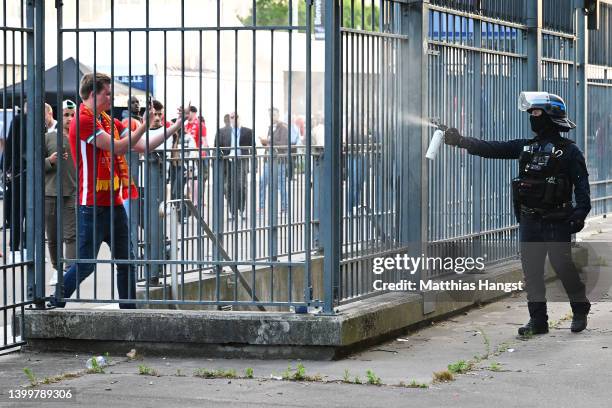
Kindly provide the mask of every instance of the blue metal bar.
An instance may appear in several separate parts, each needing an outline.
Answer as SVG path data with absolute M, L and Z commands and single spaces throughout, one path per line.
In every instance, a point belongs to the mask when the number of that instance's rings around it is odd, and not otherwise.
M 340 260 L 340 221 L 341 197 L 339 193 L 341 191 L 340 182 L 341 178 L 340 167 L 341 139 L 335 136 L 340 134 L 340 103 L 339 99 L 341 74 L 340 67 L 340 13 L 337 0 L 325 1 L 325 111 L 325 153 L 323 159 L 323 170 L 326 177 L 322 180 L 321 187 L 323 194 L 321 219 L 322 223 L 321 236 L 325 257 L 324 262 L 324 306 L 323 313 L 332 314 L 338 291 L 338 280 L 337 276 Z

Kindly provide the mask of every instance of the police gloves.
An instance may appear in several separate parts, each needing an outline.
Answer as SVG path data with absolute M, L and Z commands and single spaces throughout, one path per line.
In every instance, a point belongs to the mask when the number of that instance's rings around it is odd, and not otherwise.
M 459 133 L 458 129 L 454 128 L 450 128 L 445 131 L 444 138 L 444 140 L 445 144 L 453 146 L 458 146 L 462 138 L 461 134 Z
M 570 217 L 569 221 L 570 233 L 574 234 L 580 231 L 584 228 L 585 224 L 584 223 L 584 219 L 575 217 Z

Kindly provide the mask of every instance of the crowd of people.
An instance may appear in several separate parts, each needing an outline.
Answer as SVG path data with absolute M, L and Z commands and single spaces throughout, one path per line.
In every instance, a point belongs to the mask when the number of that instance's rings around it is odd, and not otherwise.
M 61 106 L 61 123 L 55 120 L 53 108 L 45 103 L 45 132 L 43 150 L 45 177 L 45 223 L 50 262 L 54 269 L 49 284 L 56 285 L 60 268 L 64 277 L 63 298 L 69 298 L 80 283 L 94 271 L 94 263 L 72 262 L 78 259 L 95 259 L 103 242 L 108 244 L 113 260 L 131 259 L 138 248 L 138 231 L 144 231 L 150 259 L 163 259 L 166 238 L 163 234 L 163 222 L 158 211 L 168 185 L 170 189 L 170 199 L 189 199 L 197 207 L 205 195 L 197 189 L 208 181 L 210 148 L 219 146 L 222 156 L 223 190 L 227 203 L 229 222 L 246 219 L 247 182 L 255 139 L 254 130 L 242 125 L 237 112 L 227 113 L 213 143 L 208 142 L 206 125 L 196 106 L 178 107 L 176 119 L 167 120 L 165 108 L 160 101 L 151 99 L 143 110 L 137 97 L 132 97 L 121 119 L 110 117 L 112 80 L 107 74 L 85 74 L 81 80 L 79 92 L 82 104 L 66 99 Z M 271 123 L 266 134 L 258 138 L 257 148 L 265 150 L 259 184 L 258 214 L 266 213 L 268 188 L 280 190 L 280 215 L 287 212 L 287 178 L 289 171 L 286 155 L 290 146 L 304 144 L 304 120 L 298 117 L 290 126 L 280 120 L 280 110 L 273 108 L 269 111 Z M 18 208 L 23 199 L 25 184 L 19 181 L 19 177 L 25 177 L 24 157 L 16 162 L 7 162 L 8 177 L 12 182 L 9 191 L 21 199 L 5 201 L 5 215 L 11 231 L 9 247 L 14 253 L 23 248 L 23 212 Z M 134 264 L 120 263 L 117 267 L 117 287 L 120 300 L 136 299 L 136 277 Z M 19 143 L 20 126 L 26 123 L 26 109 L 12 121 L 7 142 Z M 159 283 L 161 265 L 145 265 L 145 278 L 150 285 Z M 64 240 L 58 242 L 58 213 L 62 214 L 60 222 Z M 135 303 L 121 302 L 119 308 L 135 308 Z M 62 146 L 58 146 L 58 126 L 62 129 Z M 63 307 L 65 303 L 54 299 L 53 306 Z M 58 256 L 69 261 L 62 264 Z M 153 236 L 160 242 L 150 242 Z M 4 155 L 9 161 L 12 155 Z

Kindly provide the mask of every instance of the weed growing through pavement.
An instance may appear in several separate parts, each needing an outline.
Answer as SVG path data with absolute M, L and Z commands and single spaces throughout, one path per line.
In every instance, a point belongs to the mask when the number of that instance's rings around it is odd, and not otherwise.
M 195 370 L 193 375 L 196 377 L 207 378 L 230 378 L 228 379 L 238 378 L 237 374 L 235 369 L 225 370 L 223 369 L 212 370 L 201 368 Z
M 319 374 L 312 376 L 306 374 L 306 369 L 302 363 L 298 363 L 294 371 L 290 364 L 287 369 L 282 373 L 281 377 L 283 380 L 294 381 L 311 381 L 315 382 L 322 381 L 322 376 Z
M 156 370 L 145 365 L 138 365 L 139 375 L 154 376 L 159 376 L 159 374 Z
M 253 368 L 249 367 L 245 369 L 245 377 L 251 379 L 254 377 L 254 372 Z
M 469 362 L 464 361 L 466 360 L 459 360 L 458 362 L 452 363 L 448 365 L 448 371 L 453 374 L 461 374 L 465 373 L 471 369 L 473 365 Z
M 368 384 L 375 385 L 381 385 L 381 381 L 380 377 L 376 376 L 374 372 L 370 369 L 368 369 L 366 373 L 367 377 L 367 380 Z
M 88 374 L 103 374 L 105 373 L 103 368 L 98 362 L 96 357 L 94 356 L 91 360 L 91 367 L 87 371 Z
M 410 388 L 420 388 L 424 389 L 429 388 L 429 385 L 425 383 L 420 383 L 415 380 L 413 380 L 408 384 L 407 384 L 403 381 L 399 383 L 400 388 L 401 387 Z
M 31 369 L 27 367 L 26 366 L 23 370 L 25 374 L 30 382 L 31 386 L 34 386 L 38 384 L 38 381 L 36 377 Z
M 434 382 L 449 382 L 454 380 L 455 379 L 453 374 L 449 371 L 447 370 L 443 370 L 445 371 L 434 372 L 433 374 Z

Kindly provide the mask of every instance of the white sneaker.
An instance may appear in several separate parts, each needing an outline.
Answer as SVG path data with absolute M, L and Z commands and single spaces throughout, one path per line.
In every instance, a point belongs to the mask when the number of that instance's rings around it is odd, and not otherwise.
M 54 270 L 53 274 L 48 283 L 51 286 L 56 285 L 58 280 L 58 275 L 57 270 L 54 269 Z

